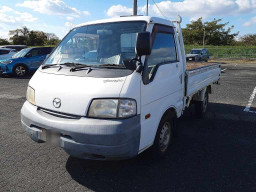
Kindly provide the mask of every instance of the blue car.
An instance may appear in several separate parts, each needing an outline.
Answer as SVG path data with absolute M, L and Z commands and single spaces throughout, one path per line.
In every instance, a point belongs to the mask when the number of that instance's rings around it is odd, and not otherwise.
M 52 47 L 38 47 L 36 48 L 27 48 L 20 51 L 13 55 L 11 59 L 1 60 L 0 63 L 0 75 L 10 75 L 12 74 L 21 77 L 25 76 L 30 72 L 36 71 L 46 58 L 48 54 L 50 54 L 53 49 Z

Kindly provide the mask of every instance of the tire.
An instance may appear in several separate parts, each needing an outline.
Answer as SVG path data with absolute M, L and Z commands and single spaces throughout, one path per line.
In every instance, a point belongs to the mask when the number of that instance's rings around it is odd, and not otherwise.
M 24 65 L 18 65 L 14 67 L 13 72 L 15 75 L 15 76 L 20 77 L 25 77 L 27 75 L 28 71 L 26 66 Z
M 169 116 L 165 115 L 161 120 L 155 137 L 154 143 L 152 147 L 151 153 L 152 157 L 158 159 L 163 157 L 164 156 L 165 156 L 169 149 L 173 139 L 173 133 L 174 123 L 173 119 Z
M 202 101 L 197 101 L 195 104 L 196 116 L 200 118 L 203 118 L 205 116 L 205 112 L 206 112 L 209 100 L 209 96 L 207 91 L 206 91 L 204 96 L 204 100 Z

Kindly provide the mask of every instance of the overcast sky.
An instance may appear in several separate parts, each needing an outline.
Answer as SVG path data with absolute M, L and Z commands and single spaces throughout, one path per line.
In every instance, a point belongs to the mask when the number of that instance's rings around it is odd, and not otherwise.
M 132 14 L 132 8 L 133 0 L 0 0 L 0 37 L 4 38 L 8 38 L 8 31 L 22 26 L 26 26 L 31 30 L 40 30 L 54 33 L 61 38 L 75 25 L 88 21 L 107 18 L 116 17 L 122 15 L 128 15 Z M 230 22 L 230 24 L 235 26 L 233 32 L 240 31 L 240 36 L 249 33 L 256 33 L 256 0 L 165 0 L 155 0 L 158 6 L 154 5 L 153 0 L 149 0 L 150 4 L 149 9 L 149 15 L 163 17 L 170 19 L 173 19 L 178 14 L 183 17 L 183 26 L 193 20 L 194 20 L 202 16 L 204 21 L 211 20 L 214 18 L 222 18 L 224 22 Z M 139 14 L 145 14 L 145 8 L 146 0 L 138 0 Z M 157 7 L 162 11 L 160 13 Z

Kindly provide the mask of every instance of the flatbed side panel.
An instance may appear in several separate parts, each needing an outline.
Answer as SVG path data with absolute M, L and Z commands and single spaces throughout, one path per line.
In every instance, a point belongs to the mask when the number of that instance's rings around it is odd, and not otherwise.
M 213 83 L 219 80 L 221 72 L 221 70 L 220 65 L 216 64 L 208 66 L 199 68 L 192 70 L 186 71 L 186 96 L 191 96 L 200 90 Z

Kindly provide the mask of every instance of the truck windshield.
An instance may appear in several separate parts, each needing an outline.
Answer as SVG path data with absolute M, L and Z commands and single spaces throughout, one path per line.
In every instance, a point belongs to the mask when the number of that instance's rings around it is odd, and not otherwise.
M 190 54 L 200 54 L 201 52 L 201 50 L 192 50 L 191 49 Z
M 108 64 L 121 65 L 124 59 L 133 59 L 136 55 L 135 50 L 136 38 L 136 34 L 145 30 L 146 26 L 146 22 L 118 22 L 114 23 L 108 23 L 91 25 L 79 27 L 74 29 L 66 36 L 55 50 L 46 61 L 45 65 L 55 64 L 72 63 L 76 63 L 93 66 L 103 66 L 104 64 Z

